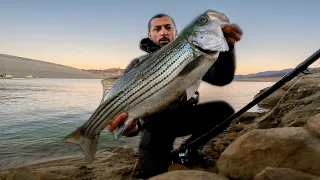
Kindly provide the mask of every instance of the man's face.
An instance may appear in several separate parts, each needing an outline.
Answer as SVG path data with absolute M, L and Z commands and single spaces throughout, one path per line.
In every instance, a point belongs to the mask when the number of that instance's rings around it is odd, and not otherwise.
M 175 38 L 176 34 L 176 30 L 171 19 L 168 17 L 165 16 L 160 18 L 155 18 L 151 21 L 150 25 L 149 37 L 153 42 L 161 47 L 167 44 L 173 40 Z

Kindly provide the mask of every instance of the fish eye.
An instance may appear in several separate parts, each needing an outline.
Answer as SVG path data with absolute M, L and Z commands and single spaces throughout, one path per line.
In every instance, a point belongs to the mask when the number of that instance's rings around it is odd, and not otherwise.
M 202 18 L 201 16 L 200 21 L 205 23 L 209 20 L 207 18 L 203 17 Z

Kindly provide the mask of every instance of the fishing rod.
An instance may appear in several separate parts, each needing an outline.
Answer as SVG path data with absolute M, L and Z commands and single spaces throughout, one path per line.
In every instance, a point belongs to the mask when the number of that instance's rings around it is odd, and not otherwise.
M 214 128 L 209 131 L 191 142 L 181 147 L 178 151 L 179 151 L 178 156 L 181 156 L 183 160 L 184 153 L 188 148 L 192 147 L 196 147 L 198 142 L 203 138 L 205 138 L 209 136 L 215 137 L 216 136 L 228 126 L 231 122 L 233 120 L 238 117 L 258 103 L 264 99 L 284 85 L 286 83 L 291 80 L 295 77 L 300 73 L 306 70 L 307 70 L 308 66 L 315 62 L 320 56 L 320 49 L 318 49 L 318 50 L 295 68 L 282 77 L 281 79 L 268 89 L 257 97 L 244 107 L 232 115 Z

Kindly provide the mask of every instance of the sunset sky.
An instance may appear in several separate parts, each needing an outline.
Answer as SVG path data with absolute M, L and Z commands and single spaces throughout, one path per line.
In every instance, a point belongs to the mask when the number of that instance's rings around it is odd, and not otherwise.
M 147 36 L 147 22 L 154 15 L 158 13 L 165 13 L 170 15 L 175 21 L 179 31 L 198 15 L 208 9 L 216 10 L 227 15 L 232 23 L 238 24 L 244 32 L 242 39 L 236 46 L 237 66 L 236 74 L 246 74 L 270 70 L 277 70 L 294 67 L 320 48 L 320 0 L 267 0 L 217 0 L 175 1 L 163 0 L 159 1 L 147 0 L 118 0 L 114 1 L 100 0 L 53 0 L 30 0 L 26 1 L 6 0 L 0 0 L 0 53 L 40 60 L 86 69 L 102 69 L 116 67 L 124 68 L 133 59 L 145 53 L 139 49 L 140 40 Z

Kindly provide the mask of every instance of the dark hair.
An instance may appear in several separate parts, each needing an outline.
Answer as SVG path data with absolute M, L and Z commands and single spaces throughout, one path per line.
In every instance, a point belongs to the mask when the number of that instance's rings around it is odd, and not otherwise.
M 173 23 L 174 27 L 176 28 L 175 22 L 174 21 L 169 15 L 161 13 L 162 14 L 158 14 L 154 16 L 149 20 L 148 25 L 148 32 L 150 32 L 151 25 L 151 21 L 156 18 L 166 17 L 170 18 Z

